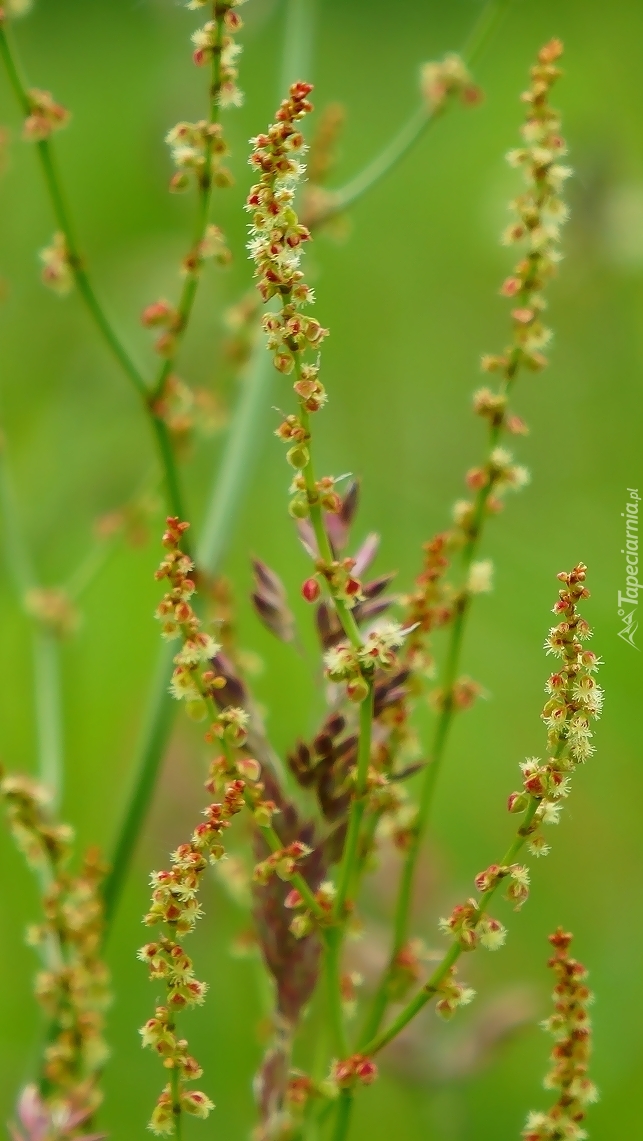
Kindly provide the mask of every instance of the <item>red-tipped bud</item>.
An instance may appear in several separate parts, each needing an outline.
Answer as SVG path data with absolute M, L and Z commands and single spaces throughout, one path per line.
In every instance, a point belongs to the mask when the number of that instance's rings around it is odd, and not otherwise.
M 305 600 L 310 603 L 314 603 L 319 598 L 321 590 L 318 580 L 314 577 L 310 577 L 304 581 L 301 590 L 302 595 Z

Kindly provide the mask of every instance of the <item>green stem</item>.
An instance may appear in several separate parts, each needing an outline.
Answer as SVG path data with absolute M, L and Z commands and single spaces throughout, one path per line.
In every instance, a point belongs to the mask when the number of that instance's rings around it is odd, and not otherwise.
M 184 505 L 177 467 L 168 427 L 164 420 L 153 412 L 148 404 L 151 423 L 161 461 L 166 493 L 166 499 L 170 513 L 183 521 L 186 517 L 186 510 Z M 189 540 L 185 542 L 186 552 L 189 553 Z
M 301 873 L 296 872 L 289 880 L 299 892 L 308 908 L 318 920 L 326 921 L 328 916 L 317 900 L 314 893 Z M 283 850 L 284 845 L 274 828 L 270 826 L 259 826 L 268 846 L 273 853 Z M 246 804 L 252 814 L 253 804 L 251 796 L 246 793 L 245 798 Z
M 374 703 L 374 687 L 370 681 L 368 696 L 361 702 L 359 714 L 359 733 L 357 767 L 355 790 L 350 809 L 347 833 L 338 878 L 338 884 L 334 910 L 336 918 L 341 921 L 344 917 L 345 906 L 352 884 L 357 864 L 361 825 L 366 805 L 366 799 L 371 750 L 371 743 Z
M 197 568 L 211 575 L 216 573 L 225 555 L 233 528 L 239 516 L 241 500 L 250 478 L 258 431 L 267 403 L 272 380 L 272 369 L 262 336 L 257 342 L 234 414 L 221 459 L 218 464 L 207 504 L 196 555 Z
M 40 621 L 29 614 L 31 629 L 39 780 L 52 792 L 52 810 L 57 811 L 62 793 L 64 767 L 61 701 L 59 641 L 55 633 Z M 8 468 L 4 441 L 0 441 L 0 494 L 7 565 L 22 608 L 28 613 L 27 603 L 29 592 L 39 588 L 30 552 L 24 538 L 14 491 Z
M 180 1101 L 180 1076 L 178 1070 L 172 1069 L 170 1084 L 172 1099 L 172 1106 L 174 1125 L 174 1136 L 177 1141 L 181 1141 L 182 1133 L 182 1109 Z M 172 1028 L 178 1038 L 175 1024 Z
M 56 163 L 54 150 L 50 140 L 44 139 L 35 145 L 58 228 L 64 235 L 71 268 L 77 288 L 106 345 L 142 399 L 150 421 L 164 475 L 169 512 L 185 518 L 176 464 L 167 427 L 163 420 L 155 413 L 149 390 L 144 378 L 115 332 L 95 292 L 77 241 Z M 28 115 L 32 109 L 26 81 L 21 75 L 16 53 L 9 39 L 6 23 L 0 22 L 0 52 L 13 90 L 24 113 Z
M 400 130 L 381 152 L 358 174 L 341 188 L 331 194 L 329 205 L 323 216 L 324 221 L 351 206 L 384 178 L 422 137 L 425 131 L 439 116 L 423 101 L 415 110 Z M 477 61 L 499 27 L 513 0 L 489 0 L 468 37 L 460 54 L 464 62 L 470 66 Z
M 115 333 L 97 297 L 85 266 L 72 226 L 69 210 L 65 199 L 52 145 L 49 140 L 41 140 L 36 145 L 38 155 L 58 227 L 64 235 L 70 263 L 76 285 L 105 343 L 141 397 L 146 398 L 148 390 L 144 378 Z
M 349 1129 L 354 1097 L 352 1089 L 341 1089 L 337 1105 L 337 1111 L 332 1141 L 345 1141 Z
M 323 932 L 325 949 L 324 961 L 327 985 L 327 997 L 329 1021 L 332 1035 L 333 1052 L 338 1059 L 346 1058 L 349 1052 L 345 1028 L 342 1005 L 341 972 L 342 929 L 337 927 L 327 929 Z
M 110 871 L 104 883 L 105 921 L 106 938 L 111 926 L 156 782 L 159 766 L 169 739 L 175 712 L 175 703 L 168 692 L 173 666 L 174 648 L 164 643 L 158 662 L 149 708 L 138 758 L 133 788 L 115 843 L 110 863 Z
M 440 674 L 438 688 L 441 698 L 441 708 L 436 721 L 420 798 L 417 815 L 402 868 L 395 913 L 393 942 L 390 959 L 374 997 L 364 1033 L 368 1039 L 376 1033 L 389 1001 L 389 992 L 398 956 L 408 939 L 416 869 L 423 840 L 429 821 L 455 710 L 454 689 L 458 674 L 466 623 L 472 599 L 467 587 L 468 575 L 483 534 L 486 508 L 492 485 L 490 481 L 477 493 L 469 536 L 462 553 L 463 586 L 457 602 L 444 664 Z M 487 451 L 487 462 L 497 444 L 501 433 L 501 424 L 490 424 Z M 501 384 L 501 393 L 506 394 L 515 380 L 516 370 Z
M 285 21 L 285 30 L 280 85 L 280 99 L 292 83 L 300 79 L 310 77 L 312 70 L 311 60 L 314 38 L 317 4 L 316 0 L 288 0 Z
M 463 952 L 463 946 L 458 942 L 454 942 L 449 949 L 425 985 L 403 1009 L 398 1016 L 385 1030 L 366 1039 L 361 1051 L 369 1057 L 378 1052 L 400 1033 L 404 1028 L 438 991 L 442 983 Z M 525 843 L 540 801 L 534 797 L 530 797 L 530 802 L 523 816 L 518 833 L 499 863 L 501 867 L 510 866 L 515 860 Z M 499 879 L 481 896 L 477 911 L 481 918 L 503 879 Z
M 62 794 L 64 773 L 61 687 L 60 678 L 60 646 L 58 637 L 40 623 L 34 623 L 33 645 L 36 719 L 38 746 L 38 762 L 39 780 L 52 792 L 52 809 L 55 813 L 59 807 Z

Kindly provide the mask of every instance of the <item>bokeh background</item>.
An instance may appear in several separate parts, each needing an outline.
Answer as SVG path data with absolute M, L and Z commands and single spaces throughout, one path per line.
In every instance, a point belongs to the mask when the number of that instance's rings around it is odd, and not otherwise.
M 539 714 L 547 668 L 542 648 L 559 569 L 587 561 L 593 597 L 587 609 L 605 665 L 606 712 L 597 732 L 598 753 L 578 778 L 550 857 L 536 865 L 530 904 L 510 921 L 509 945 L 497 956 L 475 955 L 464 966 L 481 999 L 445 1031 L 431 1013 L 406 1048 L 384 1063 L 382 1080 L 360 1097 L 354 1136 L 405 1141 L 507 1141 L 518 1136 L 527 1110 L 548 1104 L 540 1085 L 549 1044 L 536 1025 L 548 1012 L 547 934 L 560 923 L 573 930 L 596 992 L 594 1073 L 602 1095 L 588 1126 L 595 1141 L 637 1135 L 642 1072 L 640 651 L 618 639 L 617 591 L 623 584 L 622 518 L 627 487 L 641 487 L 641 396 L 643 276 L 643 9 L 637 0 L 517 0 L 475 72 L 487 95 L 481 108 L 449 114 L 353 212 L 340 242 L 321 235 L 308 259 L 318 293 L 318 316 L 333 331 L 324 350 L 324 378 L 332 398 L 318 430 L 323 469 L 360 474 L 364 493 L 357 531 L 383 534 L 378 570 L 396 569 L 403 588 L 418 570 L 420 543 L 445 524 L 465 471 L 481 453 L 481 428 L 469 411 L 480 355 L 504 344 L 507 306 L 496 293 L 512 257 L 497 241 L 517 179 L 502 158 L 516 140 L 527 69 L 538 47 L 554 34 L 566 41 L 565 76 L 557 91 L 575 170 L 565 263 L 549 298 L 555 336 L 550 370 L 520 384 L 515 404 L 532 429 L 516 450 L 534 481 L 489 528 L 484 549 L 496 565 L 496 590 L 477 605 L 465 648 L 465 669 L 485 686 L 487 698 L 456 723 L 416 905 L 418 930 L 437 947 L 436 916 L 470 889 L 471 876 L 501 852 L 511 828 L 503 807 L 521 759 L 544 746 Z M 201 115 L 203 77 L 190 63 L 189 38 L 196 18 L 171 0 L 51 0 L 16 28 L 31 81 L 73 109 L 73 125 L 55 140 L 78 227 L 108 309 L 138 359 L 151 366 L 150 344 L 136 317 L 145 302 L 177 290 L 176 266 L 185 246 L 190 203 L 165 192 L 171 166 L 162 136 L 175 121 Z M 106 354 L 76 296 L 61 302 L 39 284 L 36 251 L 48 242 L 54 226 L 32 150 L 23 142 L 10 90 L 0 76 L 0 116 L 11 132 L 0 190 L 2 303 L 0 310 L 0 417 L 23 524 L 42 582 L 64 583 L 87 552 L 96 518 L 122 504 L 155 469 L 150 437 L 136 398 Z M 120 542 L 84 597 L 82 627 L 63 647 L 65 772 L 64 812 L 83 842 L 110 846 L 126 796 L 156 650 L 156 521 L 148 542 L 134 548 Z M 461 45 L 480 8 L 479 0 L 318 1 L 310 63 L 319 106 L 338 100 L 348 111 L 335 185 L 352 176 L 416 106 L 419 64 Z M 141 1137 L 161 1077 L 154 1058 L 141 1052 L 137 1031 L 155 998 L 134 953 L 141 941 L 148 872 L 189 829 L 199 807 L 203 752 L 198 733 L 178 724 L 108 949 L 117 995 L 108 1023 L 112 1049 L 103 1122 L 122 1141 Z M 264 663 L 255 681 L 276 749 L 282 751 L 320 715 L 315 670 L 264 632 L 248 607 L 250 551 L 267 560 L 291 588 L 305 643 L 311 647 L 310 616 L 295 594 L 306 564 L 285 511 L 287 478 L 271 406 L 287 399 L 277 378 L 267 395 L 246 495 L 225 565 L 236 598 L 240 642 Z M 244 11 L 243 108 L 226 116 L 237 186 L 217 199 L 216 214 L 237 252 L 233 268 L 207 276 L 182 360 L 183 374 L 234 404 L 239 390 L 222 350 L 224 310 L 248 288 L 251 271 L 243 253 L 247 139 L 267 123 L 278 95 L 286 9 L 278 0 L 251 0 Z M 191 1019 L 190 1036 L 218 1109 L 205 1126 L 193 1122 L 188 1136 L 245 1138 L 254 1118 L 249 1078 L 260 1057 L 262 998 L 253 963 L 229 956 L 230 943 L 245 921 L 220 885 L 207 889 L 207 919 L 192 942 L 200 973 L 211 985 L 206 1008 Z M 38 902 L 30 877 L 2 829 L 0 836 L 0 1121 L 10 1116 L 16 1087 L 29 1074 L 39 1019 L 30 991 L 35 959 L 22 940 Z M 4 562 L 0 578 L 0 756 L 10 766 L 33 772 L 36 761 L 29 625 L 17 600 Z M 197 525 L 225 436 L 196 446 L 186 466 L 192 517 Z M 489 1058 L 470 1044 L 506 1008 L 523 1011 L 524 1025 Z M 386 878 L 371 898 L 373 942 L 386 915 Z

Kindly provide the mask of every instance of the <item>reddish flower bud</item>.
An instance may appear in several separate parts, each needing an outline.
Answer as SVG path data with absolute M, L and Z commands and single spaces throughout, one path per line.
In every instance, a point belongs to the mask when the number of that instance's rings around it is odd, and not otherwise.
M 310 577 L 304 581 L 301 590 L 302 595 L 305 600 L 310 603 L 314 603 L 319 598 L 321 590 L 318 580 L 314 577 Z

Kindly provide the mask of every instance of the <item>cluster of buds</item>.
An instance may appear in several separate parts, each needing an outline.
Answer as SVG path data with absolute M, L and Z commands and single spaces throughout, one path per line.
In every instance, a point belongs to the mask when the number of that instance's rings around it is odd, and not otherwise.
M 175 655 L 170 691 L 177 700 L 185 700 L 188 711 L 195 719 L 203 719 L 207 712 L 206 700 L 219 688 L 223 688 L 225 680 L 218 677 L 209 665 L 220 649 L 219 643 L 201 629 L 201 623 L 189 602 L 196 588 L 194 580 L 190 576 L 195 566 L 181 548 L 181 538 L 190 525 L 174 517 L 168 517 L 162 542 L 167 552 L 155 574 L 157 580 L 168 579 L 170 586 L 157 608 L 156 616 L 162 624 L 162 636 L 168 640 L 183 637 L 182 649 Z
M 443 933 L 452 937 L 464 951 L 470 951 L 482 946 L 489 950 L 496 950 L 505 943 L 506 929 L 499 921 L 485 914 L 477 900 L 471 898 L 464 904 L 456 905 L 449 917 L 440 919 L 438 926 Z
M 541 715 L 547 729 L 548 757 L 544 763 L 536 758 L 530 758 L 522 764 L 523 791 L 512 793 L 509 799 L 509 810 L 516 813 L 524 811 L 533 797 L 539 801 L 530 838 L 530 849 L 534 855 L 545 855 L 549 849 L 542 836 L 537 833 L 538 823 L 557 823 L 562 809 L 562 802 L 570 790 L 570 774 L 577 765 L 587 760 L 593 754 L 591 722 L 600 716 L 603 695 L 593 676 L 601 663 L 597 655 L 583 646 L 592 633 L 587 621 L 578 613 L 578 603 L 590 596 L 585 584 L 586 568 L 581 562 L 568 573 L 563 572 L 557 576 L 563 584 L 553 611 L 561 620 L 550 631 L 545 644 L 546 651 L 561 659 L 561 665 L 549 678 L 546 684 L 548 697 Z
M 203 1073 L 197 1060 L 189 1054 L 187 1041 L 177 1036 L 174 1012 L 166 1006 L 158 1006 L 155 1011 L 155 1015 L 141 1028 L 142 1044 L 154 1050 L 162 1060 L 164 1068 L 171 1074 L 171 1080 L 163 1089 L 154 1108 L 149 1124 L 150 1131 L 157 1135 L 171 1135 L 175 1133 L 177 1122 L 183 1112 L 205 1119 L 214 1107 L 212 1102 L 202 1091 L 186 1089 L 185 1082 L 197 1080 Z M 146 946 L 138 955 L 145 960 Z
M 388 995 L 392 1001 L 401 1001 L 410 989 L 421 980 L 426 963 L 429 958 L 429 953 L 422 940 L 415 938 L 405 943 L 397 953 L 393 961 L 388 986 Z
M 73 289 L 74 281 L 73 266 L 65 237 L 62 232 L 56 232 L 53 237 L 51 245 L 42 249 L 38 255 L 42 264 L 41 279 L 44 285 L 60 296 L 66 296 Z
M 193 60 L 197 66 L 212 65 L 213 73 L 212 95 L 215 102 L 221 107 L 242 106 L 243 94 L 237 84 L 238 73 L 236 61 L 243 48 L 234 39 L 235 34 L 242 28 L 243 23 L 237 9 L 245 0 L 214 0 L 213 9 L 213 18 L 191 36 L 194 45 Z M 187 4 L 191 9 L 205 6 L 196 0 L 196 3 Z
M 441 1018 L 448 1020 L 453 1016 L 458 1008 L 469 1004 L 475 996 L 475 990 L 468 986 L 457 981 L 455 966 L 451 968 L 440 982 L 436 992 L 437 997 L 436 1006 L 436 1011 Z
M 170 182 L 170 190 L 178 193 L 189 188 L 192 176 L 200 188 L 204 189 L 212 185 L 222 188 L 230 186 L 232 182 L 232 176 L 227 166 L 223 165 L 223 159 L 230 153 L 220 124 L 202 120 L 196 123 L 180 122 L 168 132 L 165 142 L 171 147 L 173 163 L 177 169 Z
M 425 671 L 430 668 L 431 661 L 426 652 L 426 639 L 434 629 L 441 628 L 449 622 L 453 615 L 452 597 L 444 578 L 450 564 L 449 554 L 452 546 L 451 532 L 441 532 L 423 545 L 424 561 L 422 569 L 416 579 L 413 591 L 404 599 L 408 623 L 414 627 L 413 633 L 406 642 L 405 659 L 413 669 Z
M 292 349 L 298 347 L 307 336 L 308 322 L 300 313 L 301 306 L 313 300 L 312 291 L 304 282 L 299 266 L 301 244 L 310 238 L 309 231 L 300 224 L 293 206 L 296 187 L 305 170 L 298 158 L 304 147 L 304 140 L 297 122 L 313 108 L 307 97 L 312 89 L 310 84 L 299 82 L 291 85 L 288 99 L 283 101 L 268 132 L 251 139 L 253 147 L 249 160 L 250 164 L 260 175 L 260 180 L 252 186 L 245 206 L 252 216 L 248 248 L 254 261 L 259 290 L 264 301 L 278 294 L 284 299 L 285 307 L 268 330 L 271 337 L 278 338 L 283 349 L 274 356 L 292 356 Z M 292 371 L 281 360 L 275 359 L 275 365 L 281 371 Z M 291 330 L 290 321 L 297 323 Z M 314 344 L 321 338 L 316 334 Z
M 0 794 L 7 808 L 10 827 L 17 843 L 46 886 L 43 892 L 43 920 L 27 930 L 28 943 L 40 950 L 45 964 L 35 980 L 35 994 L 53 1029 L 44 1051 L 43 1073 L 48 1088 L 42 1108 L 45 1119 L 60 1120 L 61 1126 L 73 1122 L 77 1125 L 93 1114 L 102 1099 L 98 1081 L 109 1052 L 103 1037 L 104 1011 L 109 1002 L 109 975 L 100 955 L 103 930 L 102 880 L 105 870 L 95 849 L 88 850 L 79 873 L 72 874 L 67 867 L 72 850 L 73 832 L 68 826 L 56 823 L 49 810 L 49 795 L 43 787 L 25 776 L 5 776 L 0 784 Z
M 302 939 L 313 931 L 316 921 L 306 904 L 304 898 L 297 889 L 293 888 L 286 897 L 284 904 L 285 908 L 298 912 L 288 926 L 290 931 L 297 939 Z M 315 900 L 330 923 L 336 892 L 335 885 L 330 881 L 324 881 L 314 893 Z M 317 915 L 317 922 L 323 923 L 325 919 Z
M 298 862 L 307 858 L 313 850 L 301 841 L 293 841 L 290 845 L 273 852 L 265 859 L 256 864 L 252 876 L 253 882 L 263 886 L 268 884 L 273 875 L 277 875 L 283 881 L 290 881 L 297 871 Z M 291 901 L 291 906 L 298 905 Z
M 166 424 L 177 446 L 189 440 L 192 432 L 196 430 L 205 437 L 213 436 L 224 424 L 226 417 L 225 410 L 213 392 L 205 388 L 193 389 L 174 373 L 170 373 L 164 382 L 161 394 L 152 403 L 154 414 Z
M 304 581 L 301 590 L 302 595 L 307 602 L 312 603 L 316 602 L 320 595 L 320 578 L 326 581 L 333 598 L 342 600 L 351 608 L 366 599 L 362 582 L 355 574 L 356 558 L 347 557 L 327 563 L 322 560 L 317 560 L 317 573 Z M 329 508 L 328 501 L 324 503 L 325 509 L 329 511 L 334 504 L 334 498 Z
M 529 482 L 529 472 L 524 466 L 514 463 L 512 455 L 505 447 L 497 446 L 491 452 L 487 461 L 482 465 L 470 469 L 466 476 L 467 489 L 482 498 L 485 512 L 497 515 L 503 508 L 503 497 L 507 491 L 521 491 Z M 480 521 L 475 502 L 468 500 L 458 500 L 454 506 L 453 515 L 456 526 L 455 543 L 460 545 L 476 539 Z M 486 560 L 479 564 L 473 564 L 467 588 L 472 594 L 490 590 L 490 565 Z
M 308 486 L 303 471 L 297 471 L 290 485 L 289 492 L 292 497 L 288 506 L 289 514 L 296 520 L 304 520 L 309 516 L 311 507 L 317 506 L 329 515 L 341 513 L 341 498 L 336 490 L 336 479 L 331 476 L 325 476 L 314 482 L 312 486 Z M 324 568 L 326 577 L 333 574 L 336 568 L 333 563 Z M 289 463 L 293 460 L 289 457 Z
M 370 1085 L 375 1081 L 378 1075 L 378 1068 L 372 1058 L 356 1053 L 348 1058 L 334 1062 L 331 1069 L 330 1082 L 340 1089 L 349 1089 L 357 1084 Z
M 345 684 L 348 698 L 358 703 L 364 700 L 369 691 L 369 680 L 376 670 L 393 671 L 399 663 L 395 650 L 401 646 L 408 631 L 396 623 L 390 622 L 370 631 L 364 642 L 358 647 L 345 642 L 328 650 L 324 656 L 325 674 L 330 681 Z
M 61 639 L 67 637 L 77 630 L 80 620 L 80 616 L 69 595 L 63 588 L 53 587 L 36 587 L 27 591 L 25 598 L 25 606 L 29 614 L 51 632 Z
M 528 868 L 523 865 L 515 863 L 510 865 L 491 865 L 475 877 L 475 888 L 484 895 L 495 890 L 502 880 L 507 880 L 505 898 L 514 905 L 514 910 L 519 910 L 529 897 L 529 886 L 530 880 Z
M 597 1100 L 597 1089 L 587 1076 L 588 1065 L 591 1051 L 591 1025 L 587 1010 L 594 997 L 586 984 L 587 970 L 581 963 L 569 956 L 568 951 L 573 937 L 560 928 L 548 938 L 554 949 L 554 954 L 548 963 L 557 979 L 553 994 L 554 1014 L 543 1023 L 543 1028 L 553 1035 L 555 1042 L 551 1055 L 552 1068 L 545 1078 L 545 1088 L 559 1091 L 558 1101 L 545 1113 L 530 1113 L 522 1136 L 525 1141 L 553 1141 L 556 1137 L 569 1141 L 582 1141 L 587 1135 L 582 1127 L 587 1105 Z
M 482 91 L 474 82 L 463 60 L 455 52 L 445 55 L 444 60 L 428 62 L 422 67 L 420 84 L 422 93 L 430 111 L 434 114 L 445 109 L 449 102 L 457 100 L 466 106 L 474 106 L 480 103 L 482 96 Z
M 23 137 L 27 140 L 33 142 L 40 142 L 49 138 L 52 133 L 65 127 L 70 119 L 70 112 L 63 106 L 55 101 L 50 92 L 37 89 L 32 89 L 27 92 L 30 110 L 23 127 Z

